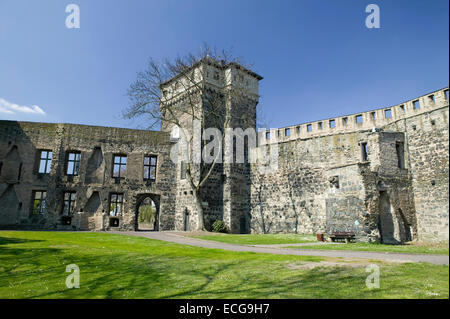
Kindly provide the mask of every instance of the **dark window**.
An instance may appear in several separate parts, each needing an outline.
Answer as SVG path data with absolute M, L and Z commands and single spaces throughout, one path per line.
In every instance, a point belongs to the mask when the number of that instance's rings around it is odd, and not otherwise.
M 372 120 L 376 120 L 376 112 L 371 112 L 371 116 Z
M 404 158 L 404 143 L 402 142 L 397 142 L 396 145 L 396 150 L 398 162 L 398 167 L 402 169 L 406 168 L 405 167 Z
M 270 139 L 270 132 L 266 132 L 266 139 Z
M 392 118 L 392 113 L 391 109 L 387 109 L 383 112 L 385 113 L 385 117 L 386 119 L 391 118 Z
M 38 172 L 43 174 L 47 174 L 50 173 L 52 158 L 52 151 L 46 150 L 41 150 L 40 153 L 39 167 Z
M 413 100 L 413 108 L 416 109 L 420 109 L 420 104 L 419 100 L 415 100 L 414 102 Z
M 290 136 L 290 128 L 286 128 L 285 131 L 285 136 L 288 137 Z
M 329 127 L 331 128 L 335 128 L 336 126 L 336 122 L 333 118 L 333 120 L 330 120 L 329 123 Z
M 109 215 L 112 216 L 120 216 L 122 215 L 123 203 L 123 194 L 119 193 L 112 193 L 110 196 L 110 206 Z
M 318 122 L 318 128 L 321 129 L 323 128 L 323 123 L 322 122 Z
M 358 123 L 358 124 L 363 122 L 363 116 L 361 115 L 357 115 L 355 118 L 356 123 Z
M 428 97 L 430 101 L 431 104 L 435 104 L 435 96 L 433 95 L 429 95 Z
M 32 213 L 33 215 L 40 214 L 44 213 L 46 210 L 46 201 L 45 203 L 46 195 L 46 191 L 34 191 L 33 194 L 33 200 Z
M 297 128 L 297 134 L 300 134 L 301 130 L 301 128 L 299 125 Z
M 361 160 L 364 161 L 368 161 L 369 155 L 368 151 L 368 147 L 367 142 L 363 142 L 359 145 L 361 145 Z
M 342 119 L 343 124 L 345 127 L 348 123 L 348 119 L 349 118 L 345 117 L 343 118 Z
M 180 167 L 180 179 L 186 179 L 186 162 L 182 161 Z
M 308 124 L 307 127 L 307 131 L 310 132 L 312 131 L 312 124 Z
M 444 95 L 446 100 L 449 100 L 449 90 L 448 89 L 444 91 Z
M 63 196 L 64 201 L 63 206 L 62 215 L 67 216 L 72 216 L 74 211 L 76 196 L 76 192 L 72 191 L 68 191 L 70 192 L 64 192 L 64 198 Z
M 405 106 L 403 105 L 401 105 L 399 106 L 402 111 L 405 112 Z
M 127 161 L 127 157 L 122 155 L 115 155 L 114 158 L 113 173 L 113 177 L 119 177 L 117 178 L 124 177 L 126 170 Z
M 81 153 L 77 152 L 69 152 L 67 159 L 67 165 L 66 174 L 69 175 L 78 175 L 79 173 L 79 169 L 81 157 Z
M 156 178 L 157 156 L 144 156 L 144 179 L 149 180 L 155 180 Z

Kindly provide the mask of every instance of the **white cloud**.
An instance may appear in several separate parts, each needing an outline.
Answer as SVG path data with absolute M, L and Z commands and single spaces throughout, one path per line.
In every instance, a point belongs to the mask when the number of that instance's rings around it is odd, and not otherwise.
M 0 113 L 9 114 L 23 113 L 30 114 L 44 115 L 46 114 L 43 109 L 36 105 L 27 106 L 23 106 L 9 102 L 1 98 L 0 99 Z

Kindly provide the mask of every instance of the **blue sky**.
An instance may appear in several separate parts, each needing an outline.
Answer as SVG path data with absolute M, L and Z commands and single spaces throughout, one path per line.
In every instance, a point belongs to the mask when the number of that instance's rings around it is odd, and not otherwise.
M 126 89 L 144 67 L 149 56 L 159 59 L 198 51 L 204 41 L 219 48 L 232 49 L 235 55 L 241 56 L 264 78 L 260 83 L 260 105 L 270 127 L 280 127 L 393 105 L 448 85 L 449 71 L 449 0 L 418 1 L 406 0 L 387 1 L 371 0 L 252 1 L 248 0 L 207 1 L 81 0 L 0 0 L 0 119 L 5 119 L 72 123 L 137 128 L 144 128 L 145 122 L 141 120 L 130 121 L 121 119 L 120 113 L 127 105 Z M 365 7 L 371 3 L 378 4 L 381 12 L 381 29 L 367 29 Z M 65 8 L 70 2 L 80 6 L 80 29 L 68 29 L 65 25 L 66 15 Z

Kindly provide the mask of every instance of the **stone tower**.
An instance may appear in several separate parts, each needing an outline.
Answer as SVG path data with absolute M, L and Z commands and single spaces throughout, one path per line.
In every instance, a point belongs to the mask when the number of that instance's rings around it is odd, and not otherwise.
M 202 144 L 200 148 L 195 150 L 193 156 L 197 155 L 202 159 L 204 145 L 217 138 L 221 141 L 221 150 L 220 161 L 216 163 L 201 191 L 202 204 L 206 229 L 210 229 L 215 220 L 223 220 L 232 233 L 249 233 L 250 201 L 250 166 L 248 160 L 248 138 L 240 134 L 234 136 L 235 132 L 252 132 L 256 134 L 256 108 L 259 98 L 258 89 L 259 81 L 262 77 L 237 63 L 227 63 L 206 57 L 191 67 L 188 71 L 165 82 L 161 87 L 163 99 L 166 105 L 176 106 L 176 110 L 183 110 L 178 117 L 181 124 L 178 129 L 172 122 L 162 122 L 162 131 L 171 132 L 174 141 L 180 137 L 179 129 L 185 129 L 192 135 L 194 128 L 191 114 L 185 110 L 195 104 L 195 114 L 201 121 L 201 133 L 198 144 Z M 175 226 L 176 230 L 196 230 L 198 218 L 194 195 L 191 187 L 184 173 L 186 163 L 182 160 L 177 161 Z M 220 136 L 210 136 L 204 131 L 212 128 L 219 130 Z M 245 162 L 239 161 L 238 152 L 243 153 Z M 212 115 L 222 113 L 217 117 Z M 200 172 L 196 175 L 200 179 Z

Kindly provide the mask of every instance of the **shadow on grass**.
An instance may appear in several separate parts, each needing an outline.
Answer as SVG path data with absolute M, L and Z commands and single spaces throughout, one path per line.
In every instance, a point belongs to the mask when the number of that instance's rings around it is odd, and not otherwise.
M 42 242 L 42 240 L 36 240 L 19 238 L 3 237 L 0 236 L 0 245 L 17 244 L 27 243 L 32 242 Z

